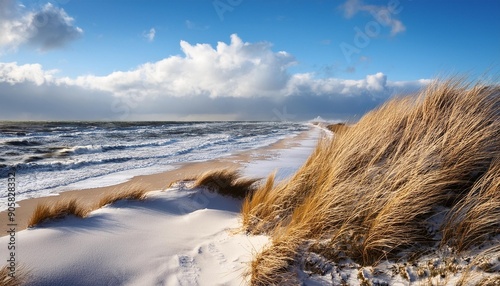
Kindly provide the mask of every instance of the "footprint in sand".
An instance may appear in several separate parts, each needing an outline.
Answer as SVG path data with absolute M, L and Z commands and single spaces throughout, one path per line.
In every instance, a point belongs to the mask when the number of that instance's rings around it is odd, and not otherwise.
M 227 260 L 224 254 L 218 249 L 214 243 L 209 243 L 207 247 L 209 252 L 216 260 L 219 264 L 220 265 L 226 267 L 224 268 L 228 268 L 227 261 Z
M 193 257 L 186 255 L 180 255 L 178 260 L 180 269 L 178 277 L 178 281 L 180 285 L 198 285 L 198 283 L 197 279 L 199 275 L 200 270 L 195 261 Z

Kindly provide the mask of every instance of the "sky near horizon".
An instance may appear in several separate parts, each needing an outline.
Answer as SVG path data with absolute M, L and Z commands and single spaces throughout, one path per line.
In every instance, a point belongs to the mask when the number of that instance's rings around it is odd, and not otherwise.
M 72 0 L 42 1 L 0 0 L 0 120 L 305 120 L 320 116 L 327 119 L 355 119 L 397 94 L 411 93 L 426 85 L 434 78 L 459 74 L 487 81 L 497 80 L 500 73 L 500 1 L 492 0 L 469 1 L 391 0 L 378 1 L 348 0 L 339 1 L 303 0 L 143 0 Z

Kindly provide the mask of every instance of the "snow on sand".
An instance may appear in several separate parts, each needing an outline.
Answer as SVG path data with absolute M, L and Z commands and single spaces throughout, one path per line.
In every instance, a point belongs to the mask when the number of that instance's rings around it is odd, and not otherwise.
M 267 243 L 268 238 L 261 236 L 247 236 L 237 231 L 240 226 L 239 213 L 241 202 L 235 199 L 221 196 L 203 189 L 190 189 L 186 183 L 179 183 L 167 190 L 150 192 L 145 201 L 121 201 L 92 212 L 88 218 L 82 219 L 70 217 L 45 223 L 35 228 L 22 231 L 16 234 L 16 262 L 30 270 L 31 278 L 29 285 L 246 285 L 244 274 L 248 269 L 252 256 Z M 275 169 L 282 179 L 293 173 L 306 159 L 314 147 L 320 132 L 315 130 L 310 137 L 301 141 L 297 146 L 277 152 L 272 159 L 255 161 L 242 168 L 243 175 L 265 177 Z M 0 237 L 0 257 L 10 257 L 7 248 L 9 236 Z

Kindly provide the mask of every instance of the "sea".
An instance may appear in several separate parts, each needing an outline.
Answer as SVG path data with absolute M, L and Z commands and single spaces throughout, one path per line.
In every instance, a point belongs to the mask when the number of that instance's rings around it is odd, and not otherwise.
M 111 185 L 125 181 L 136 175 L 156 173 L 173 169 L 175 163 L 203 161 L 225 156 L 241 151 L 267 146 L 287 137 L 293 136 L 309 128 L 306 123 L 283 122 L 0 122 L 0 189 L 0 211 L 6 210 L 8 199 L 7 182 L 10 173 L 15 173 L 16 193 L 16 201 L 30 198 L 54 195 L 65 190 Z

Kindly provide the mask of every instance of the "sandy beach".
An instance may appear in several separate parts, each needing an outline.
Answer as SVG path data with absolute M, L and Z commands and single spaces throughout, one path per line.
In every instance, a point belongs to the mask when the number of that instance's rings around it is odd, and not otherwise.
M 101 197 L 105 195 L 130 186 L 135 186 L 139 185 L 149 191 L 158 190 L 162 190 L 174 182 L 188 178 L 192 178 L 210 170 L 226 168 L 233 169 L 240 169 L 244 163 L 248 163 L 253 160 L 261 160 L 272 157 L 280 150 L 290 148 L 298 145 L 300 141 L 312 136 L 313 129 L 290 138 L 283 139 L 269 146 L 262 148 L 244 151 L 224 157 L 213 160 L 200 162 L 191 162 L 174 165 L 175 169 L 155 174 L 137 176 L 125 182 L 109 186 L 76 190 L 66 191 L 53 196 L 43 197 L 24 200 L 17 202 L 20 206 L 16 208 L 16 222 L 18 231 L 26 229 L 28 225 L 28 221 L 37 205 L 42 204 L 50 205 L 62 200 L 76 199 L 82 203 L 90 206 L 98 202 Z M 2 236 L 8 229 L 8 215 L 6 210 L 0 213 L 0 221 Z

